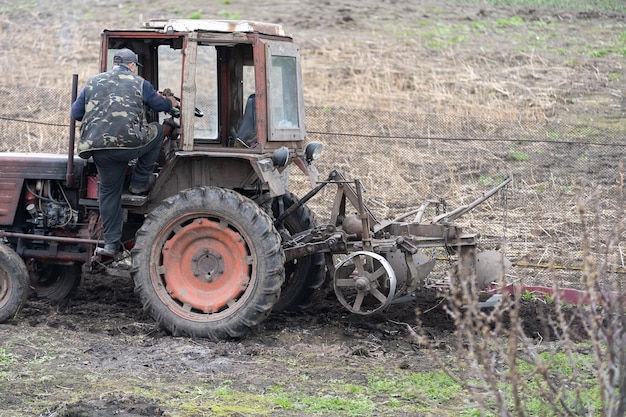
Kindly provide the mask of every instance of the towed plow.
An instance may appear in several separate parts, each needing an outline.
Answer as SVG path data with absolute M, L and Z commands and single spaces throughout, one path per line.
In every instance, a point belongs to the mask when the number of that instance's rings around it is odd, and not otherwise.
M 440 248 L 457 257 L 457 266 L 449 275 L 475 278 L 476 288 L 483 289 L 492 281 L 501 277 L 510 264 L 498 251 L 477 251 L 478 235 L 465 233 L 453 222 L 504 188 L 512 180 L 508 177 L 498 185 L 473 201 L 454 210 L 438 214 L 428 222 L 423 218 L 429 205 L 440 205 L 441 201 L 427 201 L 418 208 L 388 221 L 378 221 L 363 201 L 363 186 L 360 180 L 348 181 L 339 170 L 333 170 L 325 181 L 321 181 L 316 187 L 276 219 L 274 224 L 278 224 L 299 206 L 303 205 L 328 184 L 337 186 L 329 223 L 293 236 L 282 244 L 287 260 L 318 252 L 324 253 L 328 274 L 338 301 L 350 312 L 363 315 L 379 312 L 402 297 L 426 287 L 444 289 L 450 285 L 449 280 L 435 280 L 428 278 L 436 261 L 426 253 L 429 249 Z M 355 211 L 349 214 L 349 206 Z
M 499 184 L 468 204 L 460 206 L 451 211 L 437 212 L 431 220 L 425 220 L 425 214 L 430 205 L 445 206 L 443 200 L 429 200 L 416 209 L 386 221 L 378 221 L 365 204 L 362 196 L 363 186 L 360 180 L 348 181 L 340 171 L 334 169 L 329 176 L 283 214 L 283 217 L 308 201 L 327 185 L 337 185 L 337 190 L 328 224 L 292 237 L 282 245 L 288 259 L 316 252 L 324 252 L 328 279 L 332 279 L 332 286 L 339 302 L 349 312 L 362 315 L 369 315 L 383 310 L 392 304 L 398 304 L 412 299 L 414 294 L 422 289 L 434 289 L 447 293 L 461 279 L 465 280 L 467 287 L 455 289 L 481 292 L 487 300 L 477 303 L 480 308 L 494 307 L 503 297 L 527 294 L 544 299 L 558 299 L 571 305 L 588 305 L 594 301 L 588 290 L 541 285 L 525 285 L 506 282 L 503 278 L 512 264 L 503 254 L 494 250 L 478 251 L 478 234 L 466 234 L 454 222 L 506 187 L 512 180 L 508 177 Z M 456 258 L 456 264 L 444 277 L 434 278 L 430 276 L 436 261 L 429 253 L 429 249 L 442 249 Z M 600 292 L 595 302 L 614 301 L 624 302 L 624 296 L 614 291 Z M 349 203 L 356 214 L 348 214 Z

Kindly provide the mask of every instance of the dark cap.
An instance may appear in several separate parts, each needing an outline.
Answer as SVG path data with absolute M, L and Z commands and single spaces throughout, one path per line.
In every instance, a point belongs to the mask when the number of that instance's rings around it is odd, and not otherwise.
M 143 66 L 138 63 L 138 59 L 136 54 L 131 50 L 127 48 L 119 49 L 115 54 L 113 58 L 113 64 L 124 64 L 135 63 L 140 66 Z

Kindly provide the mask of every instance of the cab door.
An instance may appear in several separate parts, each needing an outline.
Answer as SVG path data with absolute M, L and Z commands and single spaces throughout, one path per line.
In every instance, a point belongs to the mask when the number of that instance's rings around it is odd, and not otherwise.
M 300 55 L 300 49 L 296 44 L 285 42 L 266 41 L 266 66 L 268 129 L 268 141 L 303 141 L 305 137 L 305 122 Z

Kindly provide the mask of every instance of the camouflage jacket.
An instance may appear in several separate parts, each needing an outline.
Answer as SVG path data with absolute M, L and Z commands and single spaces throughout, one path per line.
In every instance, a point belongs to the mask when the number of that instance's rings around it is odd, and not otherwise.
M 81 158 L 89 158 L 94 150 L 115 148 L 126 149 L 141 147 L 146 143 L 146 121 L 142 96 L 143 78 L 116 65 L 109 71 L 89 78 L 83 91 L 85 98 L 85 111 L 80 128 L 80 139 L 78 145 L 78 153 Z

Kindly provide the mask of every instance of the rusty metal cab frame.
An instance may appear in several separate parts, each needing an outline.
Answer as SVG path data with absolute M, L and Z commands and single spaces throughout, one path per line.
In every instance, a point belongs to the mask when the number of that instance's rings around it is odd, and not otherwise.
M 142 30 L 104 30 L 101 41 L 100 71 L 106 71 L 110 68 L 115 50 L 128 47 L 139 56 L 139 75 L 151 82 L 158 91 L 166 87 L 180 94 L 180 126 L 175 156 L 163 170 L 144 208 L 148 211 L 165 198 L 184 188 L 207 185 L 213 185 L 242 191 L 244 195 L 263 187 L 272 197 L 284 194 L 287 190 L 281 174 L 285 167 L 294 163 L 310 176 L 304 155 L 305 131 L 304 109 L 300 63 L 300 49 L 284 31 L 280 25 L 247 21 L 214 21 L 180 19 L 149 21 Z M 253 147 L 240 146 L 234 134 L 244 118 L 246 103 L 252 101 L 255 106 L 254 121 L 256 140 Z M 159 121 L 159 114 L 147 113 L 147 121 Z M 163 74 L 179 74 L 180 79 L 168 80 Z M 199 118 L 197 108 L 204 113 Z

